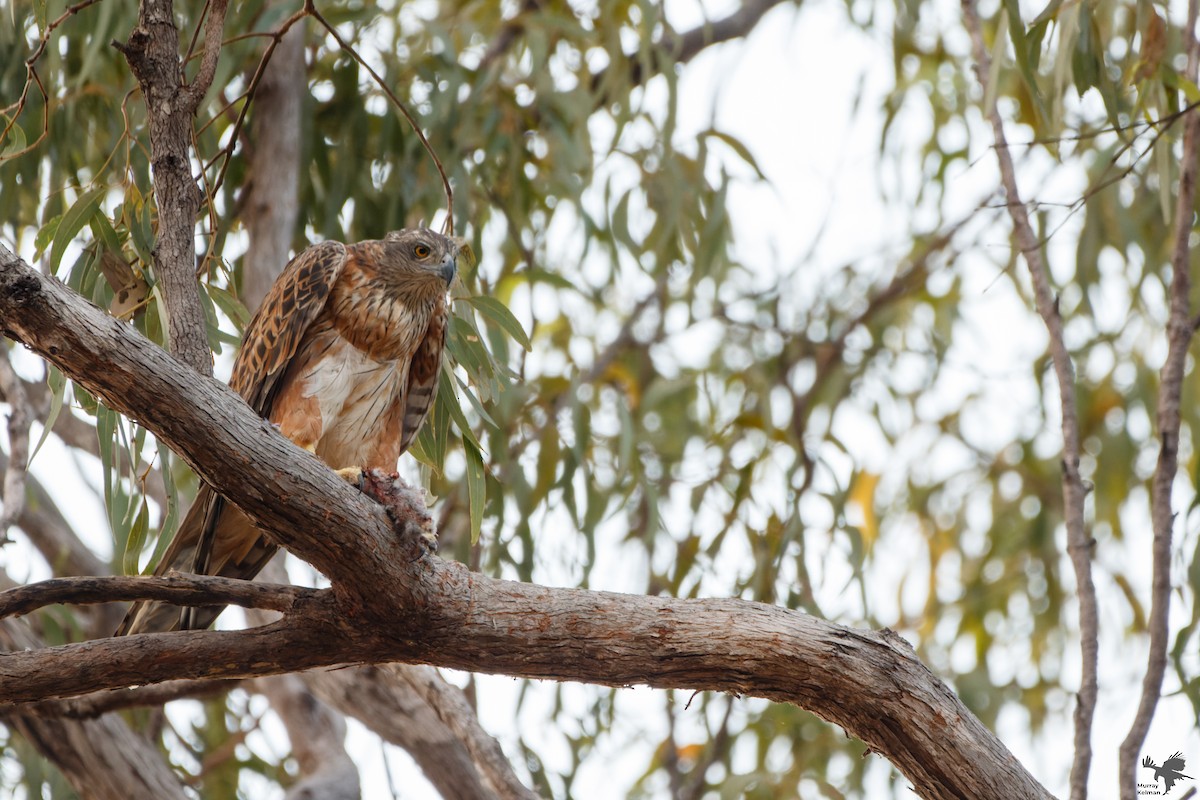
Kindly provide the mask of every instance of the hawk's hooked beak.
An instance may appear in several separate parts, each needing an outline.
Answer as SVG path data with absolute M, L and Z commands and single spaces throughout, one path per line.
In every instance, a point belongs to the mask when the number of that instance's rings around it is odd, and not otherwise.
M 447 253 L 443 260 L 440 269 L 440 274 L 446 282 L 447 288 L 452 284 L 457 272 L 457 252 Z

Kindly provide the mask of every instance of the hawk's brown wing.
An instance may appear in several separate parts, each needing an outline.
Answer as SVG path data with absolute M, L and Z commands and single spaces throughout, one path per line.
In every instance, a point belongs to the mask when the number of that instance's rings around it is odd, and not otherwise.
M 271 403 L 279 380 L 295 355 L 306 333 L 323 309 L 347 261 L 347 247 L 339 242 L 328 241 L 308 248 L 291 261 L 273 285 L 246 329 L 242 345 L 231 376 L 230 384 L 260 416 L 269 417 Z
M 442 361 L 449 323 L 447 305 L 441 304 L 431 320 L 425 335 L 414 353 L 409 367 L 407 388 L 405 394 L 405 404 L 399 453 L 407 451 L 427 416 L 436 398 L 442 366 Z
M 314 321 L 319 317 L 346 263 L 346 246 L 330 241 L 309 247 L 289 262 L 264 299 L 247 328 L 229 383 L 260 416 L 268 417 L 278 384 Z M 203 484 L 177 533 L 155 570 L 156 576 L 175 570 L 209 575 L 214 565 L 220 575 L 249 579 L 257 573 L 275 551 L 238 509 L 227 505 L 221 496 Z M 173 629 L 180 622 L 177 608 L 158 602 L 138 602 L 133 605 L 115 635 Z M 200 614 L 187 614 L 186 627 L 207 627 L 221 610 L 199 608 Z

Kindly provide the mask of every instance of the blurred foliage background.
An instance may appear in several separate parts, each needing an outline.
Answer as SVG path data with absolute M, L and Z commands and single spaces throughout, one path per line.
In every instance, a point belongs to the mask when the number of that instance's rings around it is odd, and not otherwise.
M 746 14 L 745 36 L 709 47 L 680 35 L 701 10 L 639 1 L 562 2 L 318 2 L 318 9 L 415 112 L 456 188 L 453 217 L 479 258 L 463 277 L 451 351 L 457 364 L 416 452 L 442 524 L 443 554 L 497 577 L 653 594 L 739 597 L 784 605 L 850 625 L 894 627 L 1053 791 L 1065 787 L 1068 758 L 1034 754 L 1068 730 L 1078 670 L 1077 620 L 1062 525 L 1057 394 L 1023 264 L 1015 259 L 980 104 L 996 102 L 1003 113 L 1057 290 L 1077 371 L 1102 626 L 1100 727 L 1124 727 L 1144 664 L 1150 536 L 1147 484 L 1157 450 L 1152 423 L 1165 338 L 1170 219 L 1182 128 L 1175 115 L 1200 95 L 1181 71 L 1180 5 L 1137 1 L 980 3 L 995 63 L 993 97 L 981 97 L 957 3 L 923 0 L 721 4 L 708 15 Z M 163 341 L 151 256 L 156 224 L 142 99 L 111 39 L 125 39 L 136 21 L 133 4 L 101 0 L 59 21 L 65 2 L 0 2 L 0 93 L 6 133 L 0 144 L 0 233 L 26 256 Z M 610 796 L 657 797 L 903 797 L 906 784 L 888 764 L 803 710 L 750 699 L 537 684 L 478 678 L 480 715 L 530 784 L 550 796 Z M 444 202 L 436 170 L 409 129 L 365 71 L 311 18 L 305 24 L 298 219 L 290 236 L 295 251 L 324 237 L 353 241 L 439 218 Z M 714 110 L 704 126 L 680 88 L 708 57 L 733 65 L 759 42 L 783 43 L 827 19 L 876 57 L 871 71 L 836 63 L 854 89 L 845 123 L 874 137 L 861 219 L 846 221 L 846 199 L 812 178 L 832 156 L 821 149 L 793 153 L 805 172 L 774 171 Z M 232 3 L 217 78 L 196 120 L 194 169 L 207 195 L 196 233 L 212 343 L 223 376 L 244 321 L 242 199 L 254 178 L 252 124 L 234 130 L 268 33 L 302 5 L 281 1 Z M 14 351 L 16 367 L 40 391 L 42 420 L 75 456 L 66 462 L 105 501 L 111 538 L 80 530 L 115 571 L 144 569 L 166 542 L 195 482 L 148 434 Z M 192 706 L 165 734 L 165 753 L 211 797 L 252 797 L 295 778 L 295 761 L 247 734 L 267 711 L 241 690 Z M 1200 685 L 1194 371 L 1185 385 L 1168 692 L 1200 712 Z M 828 76 L 787 72 L 768 87 L 749 125 L 807 142 L 787 125 L 842 125 L 819 106 L 806 106 L 805 85 Z M 72 792 L 21 738 L 4 738 L 0 785 L 21 797 L 70 797 Z M 771 248 L 756 220 L 789 193 L 814 192 L 830 219 L 794 219 L 803 249 Z M 146 285 L 145 302 L 119 306 L 101 264 L 116 254 Z M 61 568 L 31 563 L 8 547 L 5 568 L 18 581 Z M 178 3 L 182 53 L 189 47 L 202 3 Z M 58 504 L 51 462 L 32 464 Z M 61 613 L 46 636 L 78 635 Z M 44 97 L 25 65 L 46 37 L 35 67 Z M 700 89 L 721 104 L 718 81 Z

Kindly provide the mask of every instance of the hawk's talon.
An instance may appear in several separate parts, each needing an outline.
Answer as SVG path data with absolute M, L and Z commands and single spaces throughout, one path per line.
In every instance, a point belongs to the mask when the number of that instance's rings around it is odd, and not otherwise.
M 360 490 L 364 489 L 364 470 L 359 466 L 336 469 L 335 471 L 338 476 Z
M 419 552 L 417 556 L 412 559 L 413 562 L 418 562 L 438 553 L 438 540 L 436 532 L 422 529 L 418 532 L 415 537 Z

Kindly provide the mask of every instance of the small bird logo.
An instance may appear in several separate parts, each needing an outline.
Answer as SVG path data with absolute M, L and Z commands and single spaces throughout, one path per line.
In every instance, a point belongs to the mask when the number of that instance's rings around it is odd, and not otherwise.
M 1192 779 L 1181 772 L 1185 767 L 1185 761 L 1180 752 L 1176 753 L 1167 758 L 1161 767 L 1155 764 L 1148 755 L 1143 759 L 1142 766 L 1154 770 L 1155 781 L 1161 778 L 1164 783 L 1164 795 L 1170 791 L 1176 781 L 1182 779 Z

